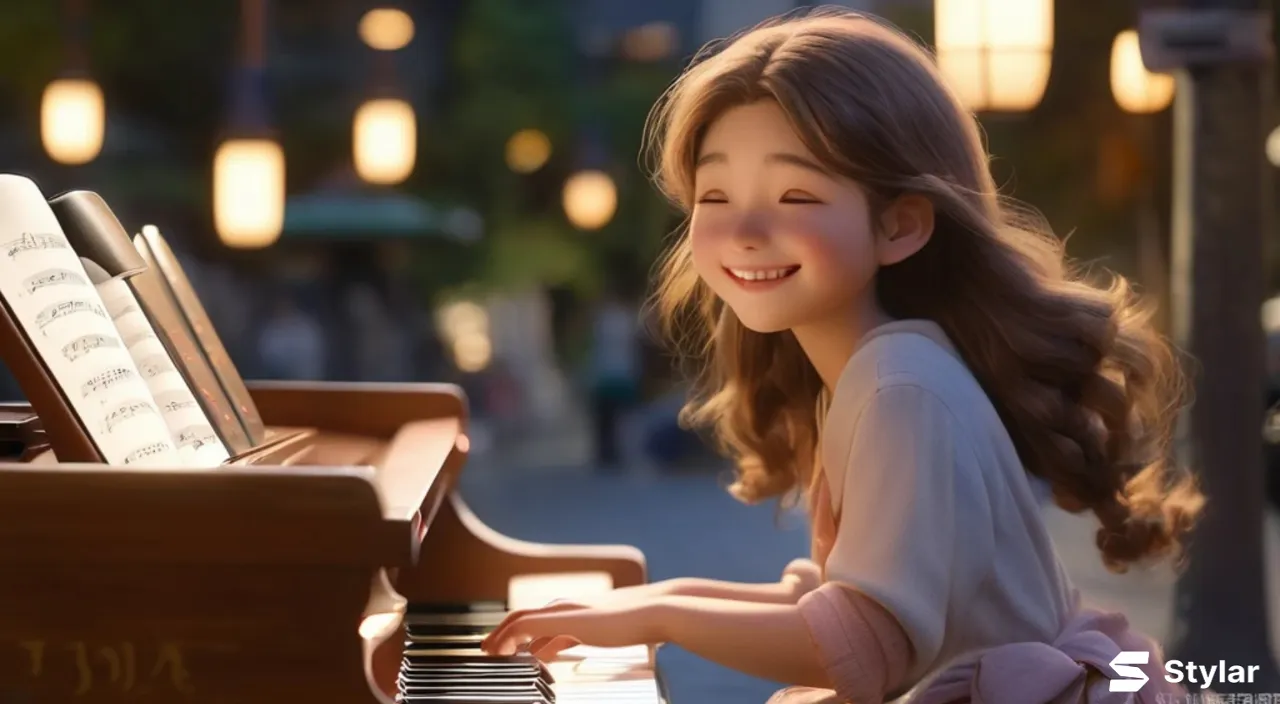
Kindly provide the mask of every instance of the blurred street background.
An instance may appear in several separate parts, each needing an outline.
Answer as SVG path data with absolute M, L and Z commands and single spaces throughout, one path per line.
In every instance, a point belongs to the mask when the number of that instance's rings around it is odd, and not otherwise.
M 473 416 L 473 460 L 463 476 L 463 495 L 490 526 L 515 537 L 550 542 L 619 542 L 643 548 L 655 579 L 687 575 L 769 581 L 808 546 L 803 518 L 737 504 L 723 489 L 727 465 L 675 420 L 686 390 L 670 361 L 644 332 L 642 309 L 655 257 L 682 220 L 656 194 L 637 164 L 647 110 L 701 44 L 806 4 L 790 0 L 0 0 L 0 171 L 30 175 L 48 196 L 73 188 L 98 191 L 132 233 L 154 224 L 174 247 L 240 371 L 248 379 L 451 382 L 467 390 Z M 999 184 L 1042 211 L 1077 260 L 1131 277 L 1159 306 L 1158 322 L 1199 361 L 1200 394 L 1184 443 L 1189 463 L 1206 476 L 1212 516 L 1183 579 L 1165 571 L 1106 574 L 1093 543 L 1093 519 L 1045 509 L 1063 556 L 1088 600 L 1128 612 L 1137 625 L 1189 659 L 1268 665 L 1253 692 L 1280 691 L 1271 644 L 1279 634 L 1280 418 L 1265 414 L 1280 398 L 1280 303 L 1266 301 L 1280 289 L 1272 171 L 1280 161 L 1269 5 L 1261 0 L 846 0 L 840 5 L 882 14 L 963 67 L 947 76 L 983 123 Z M 1226 10 L 1267 38 L 1256 52 L 1175 58 L 1168 67 L 1145 66 L 1136 30 L 1144 12 Z M 744 678 L 670 648 L 660 660 L 677 704 L 764 701 L 777 685 Z M 0 366 L 0 400 L 22 394 Z

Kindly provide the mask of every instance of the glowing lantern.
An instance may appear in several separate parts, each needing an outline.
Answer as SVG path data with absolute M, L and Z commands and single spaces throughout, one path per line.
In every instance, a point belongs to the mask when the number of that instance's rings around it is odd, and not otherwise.
M 44 148 L 51 158 L 61 163 L 75 165 L 88 163 L 97 157 L 103 145 L 105 129 L 105 109 L 103 92 L 96 82 L 81 78 L 62 78 L 51 82 L 44 91 L 41 107 L 41 131 Z
M 1113 95 L 1119 107 L 1127 112 L 1141 114 L 1158 112 L 1165 109 L 1172 102 L 1175 91 L 1175 79 L 1170 75 L 1153 73 L 1147 70 L 1142 60 L 1137 31 L 1129 29 L 1118 34 L 1114 41 L 1111 54 L 1111 86 Z
M 396 184 L 404 181 L 412 173 L 416 158 L 416 117 L 413 108 L 405 100 L 386 98 L 365 101 L 357 111 L 353 123 L 354 166 L 359 176 L 367 182 L 386 185 Z
M 227 140 L 220 145 L 214 158 L 214 213 L 215 227 L 223 243 L 232 248 L 253 249 L 269 246 L 278 239 L 283 229 L 285 202 L 285 158 L 281 146 L 274 140 L 261 138 Z
M 1030 110 L 1039 104 L 1047 85 L 1051 69 L 1053 42 L 1053 0 L 934 0 L 936 47 L 939 67 L 949 84 L 968 108 L 978 112 L 1018 112 Z

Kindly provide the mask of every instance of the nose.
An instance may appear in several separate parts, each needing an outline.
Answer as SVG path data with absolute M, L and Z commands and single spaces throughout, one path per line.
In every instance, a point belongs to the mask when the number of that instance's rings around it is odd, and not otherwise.
M 749 212 L 743 214 L 731 232 L 731 242 L 736 248 L 746 251 L 751 251 L 761 249 L 766 245 L 768 237 L 766 224 L 763 218 L 759 213 Z

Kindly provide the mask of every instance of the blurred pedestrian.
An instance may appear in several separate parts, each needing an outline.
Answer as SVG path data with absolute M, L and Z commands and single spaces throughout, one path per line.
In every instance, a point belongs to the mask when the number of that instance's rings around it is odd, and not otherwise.
M 595 462 L 601 470 L 617 469 L 623 463 L 622 432 L 624 418 L 637 401 L 641 372 L 641 341 L 638 311 L 615 292 L 610 291 L 599 303 L 593 312 L 588 370 L 588 391 L 593 428 Z

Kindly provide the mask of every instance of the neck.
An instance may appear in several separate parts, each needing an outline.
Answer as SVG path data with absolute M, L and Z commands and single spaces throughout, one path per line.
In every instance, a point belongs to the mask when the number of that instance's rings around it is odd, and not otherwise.
M 829 392 L 833 392 L 840 375 L 865 335 L 873 329 L 892 320 L 872 297 L 853 309 L 792 328 L 792 332 Z

